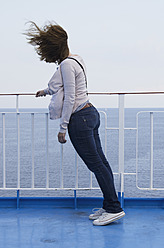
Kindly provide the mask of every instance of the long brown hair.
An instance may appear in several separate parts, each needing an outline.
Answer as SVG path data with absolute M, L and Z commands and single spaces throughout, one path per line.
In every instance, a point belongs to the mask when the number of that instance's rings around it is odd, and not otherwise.
M 69 53 L 69 50 L 67 42 L 68 36 L 65 30 L 59 25 L 50 23 L 46 25 L 42 28 L 39 28 L 34 22 L 30 22 L 30 27 L 25 34 L 27 36 L 28 42 L 29 43 L 34 46 L 37 53 L 40 57 L 40 60 L 43 60 L 47 62 L 53 62 L 57 64 L 60 64 L 64 59 L 68 57 Z

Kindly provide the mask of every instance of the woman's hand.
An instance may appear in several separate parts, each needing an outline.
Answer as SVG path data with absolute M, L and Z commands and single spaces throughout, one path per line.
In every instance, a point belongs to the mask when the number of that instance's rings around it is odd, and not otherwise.
M 45 90 L 41 90 L 37 92 L 35 96 L 38 97 L 46 96 L 45 92 L 43 91 Z
M 66 133 L 60 133 L 59 131 L 58 136 L 58 141 L 63 144 L 67 142 L 67 140 L 65 138 Z

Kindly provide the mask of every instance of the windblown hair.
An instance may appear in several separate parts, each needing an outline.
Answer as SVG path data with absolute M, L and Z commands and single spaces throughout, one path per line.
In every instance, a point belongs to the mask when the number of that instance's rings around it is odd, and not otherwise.
M 43 60 L 50 63 L 53 62 L 57 64 L 60 64 L 64 59 L 68 57 L 69 53 L 69 50 L 67 42 L 68 36 L 66 32 L 60 25 L 56 24 L 54 25 L 50 23 L 46 25 L 41 29 L 33 22 L 29 22 L 31 23 L 29 30 L 24 34 L 27 36 L 28 42 L 29 43 L 34 46 L 37 53 L 40 57 L 40 60 Z

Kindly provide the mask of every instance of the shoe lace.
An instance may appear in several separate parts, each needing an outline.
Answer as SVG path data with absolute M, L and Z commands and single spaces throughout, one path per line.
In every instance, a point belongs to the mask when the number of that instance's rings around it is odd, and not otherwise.
M 107 211 L 106 213 L 102 213 L 102 215 L 98 218 L 102 220 L 105 219 L 108 214 Z
M 98 214 L 103 212 L 104 211 L 103 208 L 95 208 L 93 210 L 92 208 L 92 212 L 95 214 L 96 212 Z

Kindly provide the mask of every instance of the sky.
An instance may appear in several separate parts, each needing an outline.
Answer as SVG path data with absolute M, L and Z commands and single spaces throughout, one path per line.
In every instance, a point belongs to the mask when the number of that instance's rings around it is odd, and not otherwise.
M 1 27 L 0 50 L 1 55 L 0 66 L 0 80 L 1 82 L 0 93 L 34 93 L 39 90 L 47 87 L 47 84 L 56 69 L 56 65 L 47 63 L 40 61 L 32 46 L 28 44 L 23 32 L 29 28 L 28 21 L 35 21 L 40 28 L 49 21 L 55 21 L 60 25 L 68 32 L 70 49 L 72 53 L 82 56 L 87 67 L 88 87 L 88 92 L 125 92 L 148 91 L 164 91 L 164 19 L 164 0 L 85 0 L 81 1 L 75 0 L 30 0 L 26 1 L 22 0 L 0 0 L 0 13 Z M 126 96 L 125 103 L 125 107 L 164 107 L 164 95 L 152 96 L 136 96 Z M 20 107 L 40 108 L 47 108 L 50 99 L 49 95 L 45 98 L 27 97 L 20 97 Z M 98 107 L 117 107 L 118 96 L 90 96 L 91 102 Z M 3 97 L 0 97 L 0 108 L 9 107 L 15 107 L 15 97 Z

